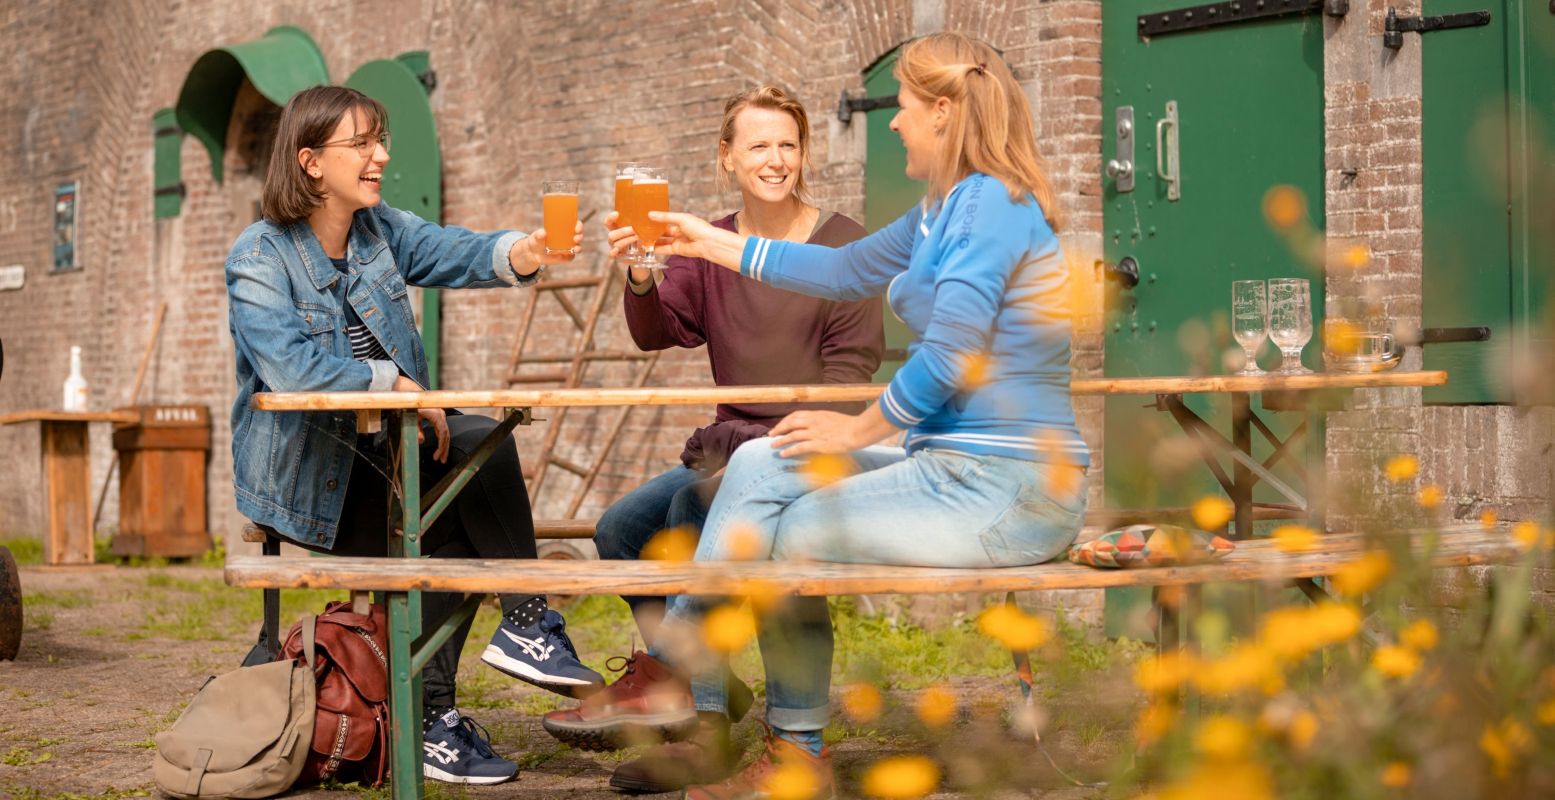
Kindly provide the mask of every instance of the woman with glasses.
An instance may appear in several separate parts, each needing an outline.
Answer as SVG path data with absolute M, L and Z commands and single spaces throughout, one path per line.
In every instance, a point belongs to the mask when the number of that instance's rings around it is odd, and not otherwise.
M 391 473 L 384 436 L 359 436 L 350 412 L 266 412 L 251 407 L 257 392 L 423 391 L 429 372 L 406 289 L 410 285 L 453 288 L 533 285 L 545 265 L 570 259 L 570 253 L 546 255 L 545 231 L 480 233 L 430 223 L 381 201 L 381 182 L 390 157 L 386 113 L 377 101 L 346 87 L 314 87 L 294 95 L 282 112 L 262 194 L 263 218 L 240 234 L 225 263 L 238 390 L 231 417 L 237 508 L 250 519 L 300 547 L 339 555 L 386 556 Z M 421 540 L 430 557 L 505 559 L 536 557 L 533 523 L 515 446 L 507 439 Z M 459 654 L 469 630 L 468 620 L 426 665 L 424 672 L 424 775 L 444 782 L 486 784 L 509 780 L 517 765 L 495 754 L 478 726 L 455 708 L 455 678 Z M 507 674 L 564 695 L 580 696 L 604 684 L 600 675 L 580 663 L 556 612 L 548 609 L 543 596 L 502 596 L 503 619 L 481 659 Z M 422 478 L 431 486 L 479 445 L 496 423 L 489 418 L 436 409 L 421 409 L 422 441 L 430 434 L 436 445 L 421 449 Z M 423 626 L 430 631 L 463 599 L 461 595 L 428 593 L 423 596 Z

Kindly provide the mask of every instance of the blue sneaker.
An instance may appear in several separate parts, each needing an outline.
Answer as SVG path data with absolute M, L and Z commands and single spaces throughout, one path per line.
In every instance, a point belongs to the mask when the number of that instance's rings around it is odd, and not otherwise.
M 564 696 L 583 697 L 602 689 L 606 683 L 600 674 L 582 664 L 565 630 L 565 621 L 558 612 L 548 609 L 534 627 L 520 628 L 505 616 L 482 655 L 481 660 L 506 674 Z
M 514 777 L 518 770 L 518 765 L 497 755 L 488 744 L 489 734 L 470 717 L 463 716 L 454 708 L 435 722 L 424 734 L 423 747 L 423 773 L 426 778 L 448 783 L 484 785 L 502 783 Z

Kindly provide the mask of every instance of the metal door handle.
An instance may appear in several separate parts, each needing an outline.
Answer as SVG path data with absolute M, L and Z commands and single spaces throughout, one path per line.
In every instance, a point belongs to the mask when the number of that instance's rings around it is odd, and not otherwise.
M 1167 184 L 1169 201 L 1180 200 L 1180 167 L 1178 142 L 1180 138 L 1176 101 L 1167 101 L 1166 106 L 1166 115 L 1156 124 L 1156 162 L 1158 178 Z M 1172 129 L 1172 136 L 1168 139 L 1164 132 L 1169 125 Z

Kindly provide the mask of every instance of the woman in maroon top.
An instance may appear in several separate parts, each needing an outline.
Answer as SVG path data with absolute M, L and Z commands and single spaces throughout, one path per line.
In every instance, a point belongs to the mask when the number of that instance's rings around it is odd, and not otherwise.
M 767 286 L 729 270 L 711 269 L 694 259 L 671 257 L 656 283 L 652 270 L 631 266 L 623 306 L 633 339 L 643 351 L 705 345 L 716 385 L 868 383 L 878 366 L 884 349 L 879 300 L 844 302 L 822 300 Z M 780 88 L 764 86 L 734 96 L 726 103 L 718 148 L 720 189 L 733 184 L 742 194 L 743 208 L 713 224 L 731 231 L 836 247 L 861 238 L 866 232 L 856 221 L 805 203 L 804 167 L 810 133 L 803 105 Z M 622 679 L 577 709 L 554 712 L 545 718 L 545 728 L 564 742 L 589 749 L 623 746 L 646 735 L 693 741 L 657 748 L 615 770 L 610 784 L 627 791 L 673 791 L 688 784 L 719 781 L 732 765 L 727 753 L 728 712 L 720 709 L 670 719 L 656 711 L 653 694 L 665 691 L 689 694 L 689 686 L 645 652 L 636 652 L 628 659 Z M 713 423 L 692 433 L 678 464 L 617 501 L 600 517 L 594 538 L 602 559 L 636 559 L 654 534 L 679 525 L 699 531 L 723 466 L 740 443 L 765 435 L 770 427 L 805 404 L 719 404 Z M 627 597 L 639 627 L 650 648 L 664 613 L 663 598 Z M 612 245 L 635 239 L 629 227 L 611 230 Z M 736 717 L 749 705 L 749 691 L 737 691 Z M 604 222 L 613 228 L 617 216 L 611 213 Z

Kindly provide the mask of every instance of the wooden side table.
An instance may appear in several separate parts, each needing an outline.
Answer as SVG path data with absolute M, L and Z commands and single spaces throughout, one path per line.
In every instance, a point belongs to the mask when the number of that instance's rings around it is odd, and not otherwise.
M 90 456 L 88 444 L 88 422 L 135 422 L 139 416 L 129 411 L 95 412 L 73 412 L 42 410 L 29 410 L 0 414 L 0 424 L 40 423 L 42 446 L 42 470 L 46 489 L 47 529 L 44 541 L 44 563 L 51 565 L 91 564 L 95 561 L 90 488 Z

